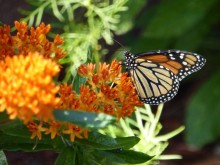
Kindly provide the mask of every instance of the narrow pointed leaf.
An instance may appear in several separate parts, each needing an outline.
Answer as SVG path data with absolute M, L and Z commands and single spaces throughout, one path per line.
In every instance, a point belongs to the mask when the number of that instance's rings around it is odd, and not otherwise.
M 153 157 L 150 156 L 141 152 L 139 152 L 128 150 L 112 150 L 110 151 L 95 151 L 94 154 L 98 159 L 102 158 L 102 162 L 106 162 L 104 164 L 111 162 L 113 165 L 113 162 L 117 163 L 126 164 L 135 164 L 144 163 L 152 159 Z
M 6 157 L 3 151 L 0 151 L 0 164 L 3 165 L 8 165 Z
M 121 148 L 125 149 L 129 149 L 135 145 L 140 141 L 140 138 L 139 138 L 135 136 L 130 136 L 132 137 L 125 137 L 115 138 L 115 139 L 117 142 L 121 147 Z
M 218 71 L 208 80 L 192 98 L 187 110 L 186 121 L 186 140 L 188 144 L 194 145 L 198 147 L 201 147 L 218 139 L 220 135 L 219 119 L 220 113 L 220 104 L 219 100 L 220 96 L 220 71 Z
M 89 135 L 88 139 L 77 139 L 77 142 L 83 145 L 86 145 L 95 149 L 104 150 L 109 150 L 121 148 L 121 145 L 113 138 L 109 136 L 101 134 L 97 132 L 90 132 Z
M 72 148 L 67 148 L 65 149 L 61 152 L 56 160 L 55 165 L 74 165 L 76 164 L 75 160 L 76 158 L 76 153 L 74 149 Z
M 16 120 L 8 123 L 2 124 L 0 127 L 0 149 L 4 150 L 19 151 L 17 150 L 24 151 L 35 152 L 41 150 L 55 150 L 59 151 L 62 150 L 63 147 L 65 147 L 61 139 L 62 138 L 56 138 L 52 140 L 49 135 L 43 135 L 43 136 L 42 140 L 37 141 L 34 139 L 30 139 L 31 135 L 31 133 L 20 121 Z
M 139 142 L 140 139 L 137 137 L 127 137 L 115 138 L 115 139 L 109 136 L 101 134 L 97 132 L 90 132 L 89 135 L 88 139 L 77 139 L 77 142 L 83 145 L 86 145 L 91 147 L 95 149 L 104 150 L 121 149 L 128 149 L 132 147 Z

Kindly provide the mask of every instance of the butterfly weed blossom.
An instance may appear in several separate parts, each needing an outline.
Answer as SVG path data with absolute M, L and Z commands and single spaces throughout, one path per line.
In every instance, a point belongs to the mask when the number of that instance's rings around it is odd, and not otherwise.
M 53 77 L 59 73 L 60 69 L 57 60 L 65 56 L 65 52 L 59 47 L 63 42 L 63 39 L 57 35 L 52 43 L 46 38 L 46 34 L 50 31 L 50 25 L 46 25 L 43 23 L 36 28 L 32 27 L 29 30 L 26 23 L 14 21 L 17 32 L 15 35 L 11 35 L 10 30 L 11 32 L 10 26 L 5 25 L 0 28 L 0 73 L 1 71 L 0 80 L 0 111 L 6 111 L 9 115 L 10 119 L 20 118 L 25 124 L 33 120 L 33 116 L 43 120 L 52 117 L 52 110 L 59 101 L 59 98 L 55 96 L 59 89 L 59 86 L 56 86 L 53 81 Z M 54 53 L 54 56 L 49 56 Z
M 105 63 L 96 65 L 91 63 L 85 65 L 81 65 L 78 69 L 78 74 L 83 77 L 87 79 L 86 84 L 82 84 L 79 90 L 79 94 L 72 90 L 72 85 L 60 84 L 60 92 L 59 90 L 60 101 L 57 108 L 63 110 L 61 109 L 83 110 L 87 112 L 105 113 L 111 115 L 116 116 L 118 120 L 126 116 L 130 116 L 134 110 L 134 106 L 139 106 L 143 104 L 139 100 L 136 92 L 129 77 L 128 78 L 127 73 L 121 73 L 121 63 L 115 60 L 109 65 Z M 79 126 L 67 123 L 66 127 L 62 131 L 63 134 L 70 134 L 70 140 L 74 141 L 75 137 L 80 138 L 87 138 L 89 130 L 81 128 Z
M 6 25 L 2 27 L 0 27 L 0 60 L 5 60 L 6 56 L 10 56 L 11 57 L 18 54 L 21 54 L 25 56 L 32 52 L 32 53 L 36 52 L 40 53 L 43 57 L 48 58 L 50 58 L 56 61 L 61 58 L 65 56 L 66 53 L 59 46 L 63 43 L 63 39 L 58 36 L 60 35 L 56 35 L 52 43 L 47 39 L 46 35 L 50 30 L 51 29 L 50 25 L 46 25 L 42 22 L 37 28 L 31 27 L 29 31 L 27 24 L 25 22 L 21 22 L 15 21 L 15 27 L 17 31 L 16 35 L 12 36 L 10 32 L 11 30 L 10 26 Z
M 81 65 L 78 70 L 79 75 L 87 78 L 87 84 L 80 86 L 80 94 L 76 100 L 80 103 L 82 103 L 78 105 L 79 110 L 82 108 L 88 111 L 95 112 L 101 112 L 115 116 L 116 116 L 118 120 L 126 116 L 130 116 L 134 110 L 134 106 L 139 106 L 143 104 L 138 100 L 138 96 L 132 83 L 127 73 L 121 73 L 122 68 L 121 67 L 121 63 L 114 60 L 110 65 L 103 63 L 104 64 L 99 63 L 97 71 L 95 71 L 96 66 L 93 64 Z
M 37 53 L 33 53 L 26 56 L 20 55 L 12 57 L 6 57 L 4 61 L 0 67 L 0 104 L 0 111 L 5 111 L 9 114 L 9 118 L 12 119 L 18 118 L 27 123 L 33 120 L 33 116 L 43 119 L 51 118 L 53 108 L 59 103 L 59 98 L 55 96 L 59 89 L 59 86 L 55 86 L 55 85 L 52 79 L 60 70 L 58 64 L 49 59 L 45 59 Z
M 90 63 L 86 65 L 81 65 L 78 69 L 78 74 L 83 77 L 87 78 L 87 83 L 81 85 L 79 90 L 79 94 L 72 90 L 72 85 L 60 84 L 59 97 L 60 101 L 56 108 L 62 110 L 68 109 L 75 110 L 83 110 L 87 112 L 105 113 L 111 115 L 116 116 L 118 120 L 126 116 L 130 116 L 134 110 L 134 106 L 138 106 L 142 105 L 134 88 L 130 79 L 127 75 L 127 73 L 121 73 L 121 63 L 114 60 L 110 65 L 103 63 L 104 64 L 99 63 L 96 71 L 96 65 Z M 73 124 L 69 123 L 65 123 L 61 124 L 56 121 L 49 122 L 49 127 L 46 131 L 37 125 L 32 123 L 31 128 L 35 131 L 34 135 L 38 137 L 37 130 L 40 129 L 47 134 L 51 134 L 51 138 L 54 138 L 56 136 L 60 136 L 60 134 L 67 134 L 70 136 L 70 140 L 74 142 L 75 137 L 80 138 L 87 138 L 89 130 L 85 129 Z
M 55 120 L 53 113 L 54 109 L 61 109 L 83 110 L 87 112 L 106 113 L 117 117 L 118 120 L 126 116 L 130 116 L 134 110 L 134 106 L 142 105 L 138 97 L 130 79 L 126 73 L 121 73 L 121 64 L 115 60 L 109 65 L 105 63 L 96 65 L 94 64 L 81 65 L 78 70 L 79 75 L 87 78 L 87 83 L 80 86 L 79 94 L 72 90 L 72 86 L 65 84 L 55 85 L 53 78 L 60 72 L 60 66 L 57 61 L 65 56 L 65 52 L 59 47 L 63 43 L 63 39 L 56 35 L 52 43 L 47 39 L 46 35 L 50 30 L 50 25 L 42 24 L 35 28 L 31 26 L 30 31 L 25 23 L 15 21 L 15 26 L 17 30 L 16 35 L 11 35 L 10 30 L 10 26 L 5 25 L 0 28 L 0 90 L 0 112 L 6 111 L 10 119 L 20 119 L 27 126 L 28 130 L 32 133 L 31 138 L 43 139 L 43 135 L 50 135 L 51 139 L 64 134 L 69 135 L 72 142 L 77 138 L 87 138 L 89 130 L 67 122 L 60 122 Z
M 54 137 L 55 131 L 52 131 L 54 126 L 52 123 L 53 119 L 53 110 L 57 105 L 61 99 L 56 95 L 59 91 L 59 86 L 54 84 L 53 79 L 60 71 L 60 66 L 57 61 L 66 54 L 60 47 L 64 40 L 57 35 L 51 43 L 47 38 L 46 35 L 50 30 L 50 25 L 46 25 L 43 23 L 36 28 L 32 27 L 29 30 L 26 23 L 16 21 L 15 26 L 17 30 L 16 34 L 12 36 L 10 26 L 5 25 L 0 28 L 0 90 L 0 112 L 6 111 L 10 119 L 20 119 L 28 128 L 32 133 L 31 139 L 32 138 L 36 137 L 41 140 L 41 133 L 44 132 L 47 134 L 51 133 L 51 137 Z M 51 125 L 51 127 L 45 127 L 45 125 Z

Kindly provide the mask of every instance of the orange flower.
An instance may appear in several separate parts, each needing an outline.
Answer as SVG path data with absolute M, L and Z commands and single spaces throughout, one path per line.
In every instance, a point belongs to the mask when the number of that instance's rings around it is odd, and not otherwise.
M 53 139 L 57 136 L 60 136 L 60 133 L 58 132 L 59 128 L 60 130 L 61 124 L 62 123 L 54 121 L 50 121 L 49 124 L 50 125 L 49 128 L 46 128 L 45 134 L 51 134 L 51 139 Z
M 100 62 L 99 64 L 99 68 L 97 72 L 100 78 L 100 81 L 105 81 L 109 80 L 109 72 L 110 74 L 109 69 L 109 65 L 108 65 L 105 63 L 101 64 Z
M 56 94 L 60 88 L 54 84 L 52 79 L 59 71 L 59 67 L 56 63 L 49 59 L 45 59 L 37 53 L 31 54 L 31 53 L 26 57 L 22 55 L 12 57 L 7 57 L 0 67 L 1 74 L 0 75 L 0 111 L 6 111 L 9 115 L 10 119 L 13 119 L 17 117 L 22 120 L 26 123 L 33 120 L 34 116 L 39 118 L 47 120 L 52 118 L 52 111 L 54 107 L 58 104 L 59 100 L 56 96 Z
M 40 122 L 40 124 L 38 124 L 34 122 L 30 122 L 27 126 L 27 128 L 28 128 L 31 133 L 32 131 L 31 139 L 35 138 L 36 136 L 40 141 L 42 138 L 42 132 L 45 132 L 47 129 L 41 125 L 43 125 L 43 122 Z
M 109 105 L 105 104 L 104 107 L 104 113 L 112 115 L 116 114 L 115 113 L 115 111 L 113 105 Z
M 11 36 L 10 31 L 10 26 L 8 26 L 0 27 L 0 60 L 4 60 L 7 56 L 13 56 L 16 54 L 21 54 L 25 56 L 29 54 L 31 52 L 37 52 L 39 53 L 46 58 L 50 58 L 56 61 L 61 58 L 65 56 L 67 54 L 58 46 L 63 43 L 63 39 L 59 37 L 59 34 L 55 37 L 53 42 L 49 41 L 46 36 L 47 34 L 50 30 L 50 25 L 45 25 L 44 23 L 40 24 L 37 28 L 31 27 L 29 31 L 26 22 L 21 22 L 15 21 L 15 26 L 17 30 L 17 34 L 15 36 Z
M 87 139 L 88 135 L 88 131 L 90 130 L 83 129 L 78 126 L 68 123 L 67 125 L 67 129 L 63 130 L 62 132 L 65 134 L 69 134 L 70 136 L 70 140 L 73 142 L 75 140 L 75 136 L 76 137 L 80 139 L 81 139 L 83 138 L 82 133 Z
M 130 116 L 134 110 L 134 106 L 139 106 L 143 104 L 139 100 L 138 96 L 132 83 L 130 77 L 127 76 L 127 73 L 121 73 L 121 64 L 115 60 L 109 65 L 105 64 L 100 64 L 96 73 L 95 70 L 95 65 L 91 64 L 85 65 L 81 65 L 78 70 L 79 74 L 87 78 L 87 85 L 81 85 L 79 94 L 74 93 L 74 98 L 68 93 L 72 93 L 67 91 L 68 95 L 63 92 L 60 92 L 60 96 L 62 105 L 68 105 L 69 107 L 65 106 L 66 109 L 71 109 L 71 107 L 76 108 L 72 110 L 78 109 L 83 110 L 89 112 L 101 112 L 113 115 L 117 117 L 118 119 L 123 118 L 126 116 Z M 62 90 L 69 91 L 72 87 L 65 84 Z
M 26 40 L 29 38 L 28 33 L 28 27 L 26 23 L 24 22 L 19 23 L 18 21 L 15 21 L 15 26 L 18 31 L 17 33 L 17 37 L 20 39 L 25 41 Z
M 96 92 L 92 91 L 89 86 L 85 86 L 83 84 L 80 88 L 80 99 L 83 105 L 84 104 L 90 106 L 92 104 L 96 101 L 97 97 Z
M 90 76 L 94 73 L 95 65 L 91 63 L 90 63 L 86 65 L 81 65 L 78 69 L 78 71 L 79 75 L 84 76 Z
M 63 39 L 57 35 L 51 43 L 46 36 L 50 30 L 50 25 L 40 24 L 37 28 L 31 27 L 29 31 L 26 23 L 20 23 L 16 21 L 15 25 L 17 32 L 15 36 L 10 35 L 10 26 L 0 27 L 0 111 L 6 111 L 11 119 L 20 118 L 32 133 L 31 138 L 42 139 L 42 133 L 51 135 L 51 140 L 62 133 L 70 135 L 70 140 L 74 141 L 75 137 L 84 138 L 88 138 L 88 130 L 79 127 L 70 123 L 63 123 L 55 121 L 52 114 L 53 108 L 62 109 L 83 110 L 89 112 L 100 112 L 116 116 L 118 120 L 132 114 L 135 106 L 143 105 L 139 100 L 134 87 L 127 73 L 121 73 L 122 68 L 121 63 L 114 60 L 110 65 L 105 63 L 96 65 L 94 64 L 81 65 L 78 70 L 79 74 L 87 79 L 86 84 L 80 86 L 79 94 L 72 90 L 72 85 L 67 84 L 56 86 L 53 82 L 52 78 L 57 75 L 59 71 L 59 67 L 56 62 L 66 54 L 59 46 L 63 43 Z M 35 120 L 39 120 L 39 124 L 33 121 Z
M 109 70 L 110 68 L 110 74 L 109 72 L 110 76 L 110 80 L 113 81 L 114 81 L 116 77 L 120 77 L 121 72 L 122 68 L 121 62 L 117 62 L 116 60 L 113 60 L 111 64 Z
M 134 110 L 134 106 L 138 106 L 143 104 L 139 100 L 134 87 L 132 84 L 131 80 L 127 75 L 127 73 L 121 73 L 121 64 L 115 60 L 109 65 L 105 64 L 99 64 L 98 71 L 95 71 L 95 65 L 93 64 L 83 65 L 79 67 L 79 74 L 87 78 L 87 84 L 80 86 L 79 94 L 72 90 L 72 85 L 63 84 L 59 86 L 59 96 L 60 100 L 58 104 L 56 104 L 56 108 L 59 109 L 83 110 L 89 112 L 94 112 L 98 113 L 100 112 L 115 116 L 119 119 L 132 114 Z M 61 133 L 70 135 L 70 139 L 73 143 L 75 137 L 80 138 L 88 138 L 88 130 L 81 128 L 78 126 L 71 123 L 62 123 L 51 120 L 43 123 L 47 127 L 44 131 L 45 134 L 51 134 L 51 139 L 53 139 L 57 136 L 60 136 Z M 35 137 L 39 139 L 39 131 L 34 131 L 32 138 Z
M 4 25 L 4 27 L 1 27 L 0 30 L 0 36 L 1 40 L 0 38 L 0 43 L 1 45 L 5 45 L 10 44 L 11 46 L 12 42 L 10 32 L 10 26 Z
M 63 39 L 61 38 L 59 38 L 61 37 L 57 34 L 54 39 L 54 44 L 58 45 L 62 45 L 63 43 Z
M 117 98 L 118 91 L 114 88 L 112 88 L 106 84 L 102 85 L 101 85 L 100 89 L 102 93 L 106 99 L 113 100 Z
M 98 84 L 99 80 L 99 78 L 98 74 L 94 74 L 92 77 L 92 81 L 95 85 Z
M 43 23 L 41 23 L 40 26 L 35 29 L 33 28 L 35 27 L 31 27 L 30 32 L 30 43 L 33 45 L 38 45 L 40 43 L 44 43 L 46 40 L 47 42 L 45 34 L 47 34 L 50 30 L 51 26 L 50 28 L 50 25 L 45 26 L 45 24 Z
M 79 107 L 79 99 L 78 101 L 76 93 L 72 90 L 72 85 L 69 85 L 69 86 L 65 83 L 64 85 L 60 84 L 60 91 L 59 89 L 60 97 L 60 101 L 58 105 L 57 106 L 58 109 L 78 109 Z
M 10 26 L 4 25 L 4 27 L 0 27 L 0 61 L 4 59 L 6 56 L 11 55 L 14 53 L 14 50 L 12 46 L 13 41 L 11 36 L 10 33 Z

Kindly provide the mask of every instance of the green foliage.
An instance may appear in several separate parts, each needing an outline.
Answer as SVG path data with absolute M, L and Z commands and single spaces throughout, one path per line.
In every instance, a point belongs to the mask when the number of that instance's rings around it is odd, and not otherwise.
M 180 127 L 177 129 L 171 132 L 164 135 L 158 135 L 162 129 L 162 125 L 159 123 L 159 119 L 162 112 L 162 103 L 158 108 L 158 112 L 154 115 L 148 105 L 145 105 L 145 108 L 136 108 L 135 114 L 134 118 L 127 118 L 124 120 L 120 120 L 120 124 L 118 125 L 112 126 L 114 125 L 109 125 L 107 129 L 100 131 L 103 133 L 109 134 L 113 137 L 122 136 L 136 136 L 140 138 L 140 142 L 136 145 L 133 147 L 135 151 L 138 151 L 149 154 L 151 156 L 153 156 L 153 159 L 145 164 L 157 164 L 158 159 L 159 160 L 168 159 L 177 159 L 182 158 L 178 155 L 162 155 L 162 153 L 168 145 L 168 140 L 173 137 L 175 136 L 184 130 L 184 127 Z
M 139 142 L 139 138 L 135 137 L 114 138 L 95 132 L 89 133 L 88 139 L 76 139 L 74 143 L 69 142 L 65 136 L 62 136 L 62 139 L 57 137 L 52 141 L 49 136 L 44 136 L 42 140 L 38 141 L 32 140 L 30 138 L 30 133 L 26 127 L 22 123 L 18 121 L 14 121 L 9 123 L 0 125 L 0 149 L 6 150 L 17 151 L 23 151 L 34 152 L 42 150 L 52 150 L 61 152 L 61 153 L 56 161 L 56 164 L 62 164 L 62 162 L 69 162 L 66 164 L 84 164 L 84 162 L 94 162 L 98 163 L 105 162 L 108 158 L 104 156 L 111 156 L 111 162 L 126 162 L 135 164 L 139 162 L 144 162 L 150 160 L 152 157 L 146 154 L 128 150 Z M 129 154 L 133 154 L 132 158 Z M 100 159 L 96 159 L 97 156 Z
M 18 121 L 14 121 L 4 124 L 3 123 L 0 127 L 0 140 L 1 138 L 0 145 L 0 149 L 4 150 L 19 151 L 19 150 L 23 151 L 34 152 L 44 150 L 53 150 L 57 151 L 61 150 L 64 146 L 63 147 L 63 143 L 60 138 L 58 138 L 53 141 L 47 136 L 43 137 L 43 140 L 36 142 L 35 140 L 31 140 L 30 137 L 31 134 L 27 128 L 21 122 L 17 120 Z
M 53 29 L 57 29 L 63 35 L 65 42 L 63 46 L 67 53 L 68 53 L 66 57 L 61 60 L 61 64 L 65 64 L 68 66 L 65 80 L 66 82 L 70 79 L 71 75 L 76 76 L 76 71 L 79 65 L 88 61 L 92 61 L 99 62 L 101 57 L 100 54 L 104 54 L 105 50 L 101 52 L 101 46 L 97 41 L 103 38 L 107 44 L 112 44 L 112 38 L 113 32 L 121 31 L 117 26 L 120 21 L 120 17 L 119 13 L 126 10 L 125 4 L 128 0 L 115 0 L 111 1 L 107 0 L 97 1 L 81 0 L 83 1 L 75 0 L 53 0 L 49 1 L 45 0 L 36 2 L 31 0 L 28 1 L 33 6 L 35 10 L 29 11 L 22 10 L 21 12 L 27 15 L 27 17 L 21 20 L 28 22 L 31 27 L 36 19 L 35 25 L 39 25 L 45 15 L 44 13 L 50 13 L 48 14 L 51 19 L 49 23 L 52 25 Z
M 162 105 L 160 105 L 156 114 L 153 114 L 149 106 L 146 105 L 145 109 L 139 107 L 135 113 L 136 120 L 128 118 L 120 121 L 120 127 L 109 126 L 107 131 L 111 136 L 101 134 L 94 131 L 90 132 L 87 139 L 80 139 L 76 138 L 75 142 L 71 143 L 65 135 L 61 135 L 62 138 L 57 137 L 52 141 L 49 136 L 43 135 L 42 140 L 36 141 L 30 139 L 30 132 L 19 120 L 0 125 L 0 149 L 15 151 L 19 150 L 23 151 L 34 152 L 44 150 L 52 150 L 61 152 L 56 161 L 56 165 L 66 161 L 72 164 L 90 164 L 92 161 L 95 164 L 109 164 L 110 161 L 113 164 L 135 164 L 147 162 L 150 164 L 156 164 L 157 160 L 166 159 L 174 159 L 181 158 L 177 155 L 161 155 L 168 144 L 168 140 L 181 132 L 185 128 L 181 127 L 176 130 L 164 135 L 158 135 L 162 127 L 159 120 L 162 110 Z M 100 114 L 87 113 L 78 111 L 64 111 L 56 110 L 55 115 L 58 119 L 79 124 L 81 126 L 94 129 L 102 128 L 112 123 L 108 121 L 109 116 L 105 115 L 100 118 Z M 81 119 L 83 115 L 84 119 Z M 119 136 L 125 136 L 123 137 L 117 137 Z
M 142 163 L 148 161 L 152 159 L 153 158 L 141 152 L 137 152 L 129 150 L 124 150 L 118 149 L 120 150 L 106 151 L 98 151 L 94 154 L 100 157 L 101 156 L 105 158 L 106 159 L 102 160 L 103 165 L 120 164 L 137 164 Z
M 0 151 L 0 164 L 3 165 L 8 165 L 5 155 L 3 151 Z
M 169 1 L 162 1 L 162 2 L 157 8 L 154 18 L 152 18 L 146 31 L 144 31 L 144 36 L 147 37 L 147 36 L 157 38 L 164 37 L 162 38 L 167 38 L 178 37 L 187 32 L 191 29 L 195 27 L 205 16 L 205 15 L 210 9 L 217 1 L 218 0 L 202 1 L 198 0 L 194 0 L 176 1 L 173 0 Z M 163 24 L 163 28 L 156 28 L 162 24 Z M 169 10 L 171 9 L 175 9 L 175 15 L 173 11 L 174 10 Z
M 191 100 L 187 110 L 186 127 L 187 134 L 186 135 L 186 139 L 189 144 L 192 144 L 198 146 L 196 147 L 201 147 L 218 139 L 220 136 L 219 118 L 220 114 L 220 104 L 219 100 L 220 96 L 220 72 L 218 71 L 208 82 L 204 84 Z
M 75 163 L 76 157 L 76 153 L 78 152 L 75 152 L 73 148 L 68 147 L 66 148 L 61 152 L 56 160 L 55 165 L 65 165 L 63 164 L 68 165 L 76 165 L 76 161 Z M 83 164 L 85 164 L 84 161 Z
M 137 15 L 138 15 L 140 11 L 147 3 L 147 1 L 139 0 L 133 1 L 131 0 L 127 2 L 126 5 L 128 7 L 128 11 L 126 12 L 121 13 L 121 20 L 119 25 L 118 26 L 118 31 L 117 29 L 116 34 L 121 35 L 132 29 L 135 25 L 134 23 Z
M 69 147 L 62 151 L 55 163 L 55 165 L 65 164 L 74 165 L 82 164 L 85 165 L 96 165 L 100 164 L 105 165 L 113 165 L 116 163 L 125 163 L 134 164 L 141 163 L 147 161 L 151 159 L 151 157 L 147 155 L 140 152 L 138 152 L 127 150 L 120 150 L 122 149 L 114 150 L 94 150 L 94 152 L 91 151 L 89 156 L 84 150 L 83 152 L 84 149 L 79 147 L 71 148 Z
M 143 51 L 155 49 L 182 49 L 190 51 L 197 51 L 206 40 L 207 35 L 210 31 L 211 27 L 219 21 L 220 15 L 217 8 L 219 4 L 218 0 L 203 1 L 197 0 L 181 0 L 177 1 L 173 0 L 165 1 L 167 0 L 162 0 L 161 2 L 144 11 L 135 21 L 134 23 L 139 30 L 138 35 L 133 35 L 133 33 L 127 35 L 127 44 L 129 44 L 132 49 L 138 52 Z
M 76 141 L 80 144 L 85 145 L 89 147 L 93 147 L 94 149 L 101 150 L 111 150 L 119 149 L 124 149 L 126 150 L 131 148 L 138 143 L 140 139 L 137 137 L 132 136 L 128 137 L 114 138 L 101 134 L 97 132 L 91 132 L 88 139 L 79 139 Z

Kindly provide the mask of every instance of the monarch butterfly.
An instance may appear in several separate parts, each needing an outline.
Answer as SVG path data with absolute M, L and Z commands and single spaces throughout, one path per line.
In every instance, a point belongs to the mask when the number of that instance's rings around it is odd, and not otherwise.
M 126 61 L 125 63 L 126 69 L 130 76 L 132 80 L 138 94 L 140 100 L 145 103 L 155 105 L 171 100 L 177 93 L 179 87 L 179 83 L 183 78 L 192 73 L 197 71 L 203 67 L 206 61 L 205 58 L 198 54 L 190 52 L 177 50 L 159 50 L 157 51 L 151 51 L 134 55 L 125 50 L 124 54 Z

